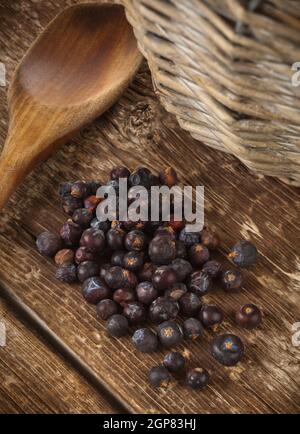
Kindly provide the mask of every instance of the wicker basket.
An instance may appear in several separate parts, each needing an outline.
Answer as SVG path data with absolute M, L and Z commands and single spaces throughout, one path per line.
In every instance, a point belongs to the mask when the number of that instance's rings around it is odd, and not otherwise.
M 197 139 L 212 147 L 235 155 L 249 168 L 257 173 L 279 177 L 295 185 L 300 185 L 300 87 L 292 86 L 292 64 L 300 60 L 300 2 L 291 0 L 120 0 L 125 5 L 128 18 L 134 28 L 141 50 L 148 60 L 156 89 L 165 108 L 176 115 L 180 125 Z

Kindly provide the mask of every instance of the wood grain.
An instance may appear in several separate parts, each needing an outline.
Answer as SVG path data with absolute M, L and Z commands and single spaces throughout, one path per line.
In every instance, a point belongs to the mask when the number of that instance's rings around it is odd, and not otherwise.
M 6 326 L 6 347 L 0 347 L 0 414 L 23 413 L 112 413 L 116 410 L 101 395 L 79 376 L 77 372 L 63 359 L 53 352 L 51 347 L 33 331 L 31 327 L 20 319 L 6 302 L 0 299 L 0 322 Z
M 173 117 L 163 110 L 154 94 L 148 69 L 145 64 L 125 96 L 107 114 L 85 129 L 55 156 L 35 170 L 13 197 L 9 205 L 0 218 L 0 277 L 2 282 L 12 290 L 45 321 L 49 328 L 84 361 L 107 386 L 135 412 L 196 413 L 229 413 L 248 412 L 253 413 L 300 412 L 300 348 L 292 345 L 292 324 L 300 320 L 300 285 L 299 190 L 269 178 L 255 178 L 234 158 L 204 147 L 179 128 Z M 208 332 L 201 342 L 188 345 L 191 352 L 191 366 L 202 365 L 212 372 L 212 384 L 202 393 L 190 392 L 180 384 L 166 393 L 158 393 L 147 385 L 148 368 L 162 360 L 163 353 L 142 356 L 133 349 L 129 338 L 109 339 L 102 324 L 97 321 L 94 309 L 83 302 L 79 286 L 62 285 L 54 279 L 54 266 L 51 261 L 40 257 L 35 249 L 35 236 L 44 228 L 58 230 L 65 218 L 59 208 L 57 188 L 60 181 L 77 178 L 106 180 L 109 171 L 114 165 L 123 163 L 132 168 L 142 164 L 156 170 L 167 165 L 174 165 L 182 182 L 192 185 L 204 185 L 206 196 L 206 222 L 217 229 L 222 238 L 222 246 L 218 255 L 225 260 L 225 254 L 238 238 L 247 237 L 255 242 L 260 252 L 260 260 L 256 267 L 245 272 L 245 286 L 240 295 L 225 295 L 218 287 L 207 299 L 222 305 L 226 313 L 226 320 L 220 329 L 237 333 L 245 340 L 246 358 L 238 367 L 227 369 L 218 365 L 208 353 L 212 334 Z M 32 13 L 43 25 L 54 15 L 57 6 L 66 2 L 49 2 L 49 8 L 29 0 L 13 15 L 6 11 L 0 33 L 9 77 L 14 65 L 34 37 L 31 20 Z M 254 332 L 241 331 L 233 322 L 233 311 L 246 302 L 254 302 L 264 310 L 264 324 Z M 5 90 L 1 88 L 0 95 L 0 136 L 4 139 L 7 123 L 7 115 L 5 105 Z

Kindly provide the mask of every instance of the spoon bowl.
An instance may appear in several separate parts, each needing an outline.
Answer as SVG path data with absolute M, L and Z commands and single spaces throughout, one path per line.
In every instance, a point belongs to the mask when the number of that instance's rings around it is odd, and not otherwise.
M 130 83 L 139 68 L 142 57 L 137 48 L 137 44 L 131 27 L 126 19 L 123 7 L 119 5 L 80 4 L 66 9 L 51 22 L 27 53 L 16 70 L 11 83 L 8 96 L 10 119 L 9 131 L 0 160 L 0 209 L 4 206 L 10 196 L 22 180 L 33 168 L 38 163 L 48 157 L 80 129 L 108 109 L 121 95 Z

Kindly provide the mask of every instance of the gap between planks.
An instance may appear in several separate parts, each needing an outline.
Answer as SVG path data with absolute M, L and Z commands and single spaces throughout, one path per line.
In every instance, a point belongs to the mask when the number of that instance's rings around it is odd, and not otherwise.
M 34 328 L 38 333 L 43 338 L 67 361 L 72 365 L 74 369 L 86 379 L 111 405 L 114 409 L 115 413 L 126 414 L 130 414 L 134 413 L 131 407 L 111 390 L 75 352 L 58 337 L 36 313 L 28 306 L 9 288 L 1 282 L 0 285 L 0 296 L 7 301 L 12 308 L 16 310 L 18 314 Z

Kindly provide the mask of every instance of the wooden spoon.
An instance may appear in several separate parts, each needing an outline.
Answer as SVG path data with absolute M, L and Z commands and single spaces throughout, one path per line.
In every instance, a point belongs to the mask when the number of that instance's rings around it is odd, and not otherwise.
M 8 94 L 10 118 L 9 132 L 0 159 L 0 209 L 4 206 L 12 193 L 24 178 L 38 162 L 47 158 L 62 144 L 66 142 L 74 133 L 108 109 L 119 97 L 132 80 L 139 67 L 142 57 L 138 50 L 132 29 L 126 20 L 123 7 L 119 5 L 99 4 L 81 4 L 66 9 L 52 21 L 27 53 L 16 70 Z

